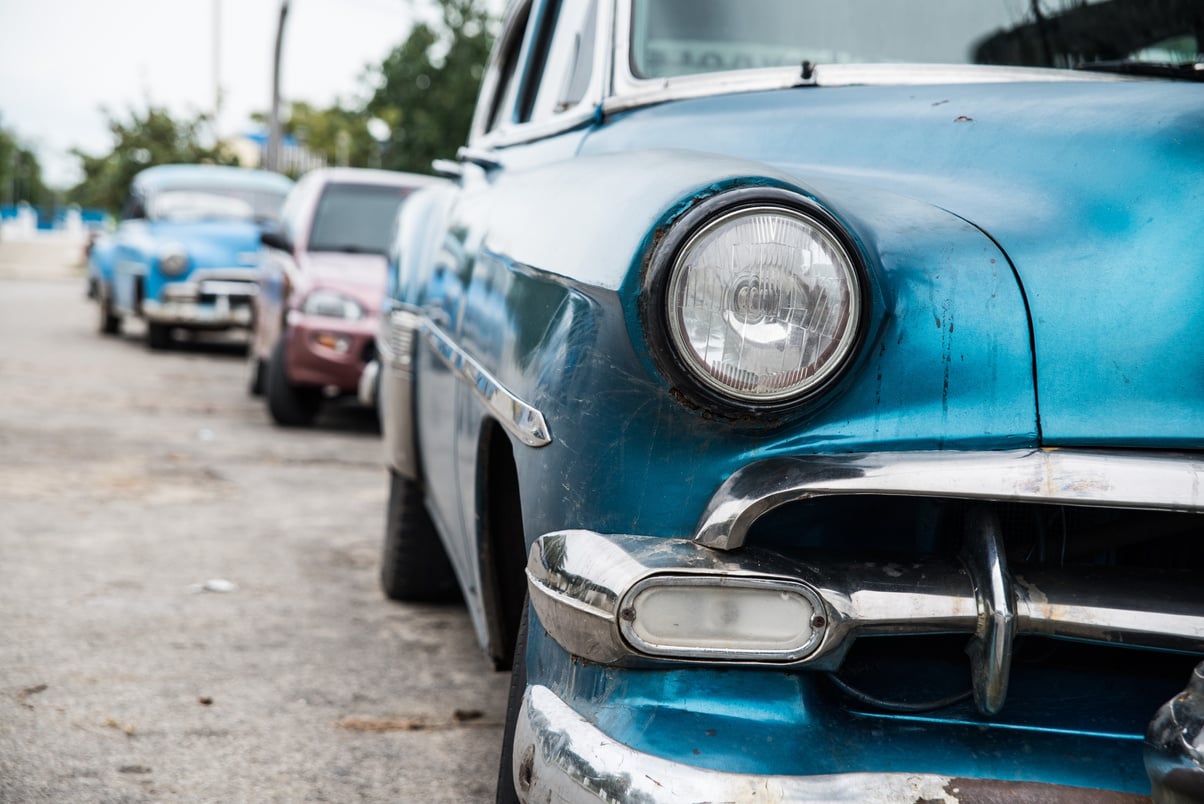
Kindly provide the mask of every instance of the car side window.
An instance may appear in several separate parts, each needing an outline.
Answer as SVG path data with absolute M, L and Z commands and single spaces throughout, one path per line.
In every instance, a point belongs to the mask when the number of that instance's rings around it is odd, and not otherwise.
M 497 63 L 498 77 L 489 112 L 486 131 L 491 131 L 507 123 L 512 122 L 519 84 L 518 77 L 522 47 L 527 30 L 530 26 L 530 2 L 527 6 L 504 32 Z
M 288 241 L 295 242 L 300 230 L 300 219 L 304 211 L 304 202 L 308 195 L 305 191 L 304 186 L 298 186 L 290 193 L 280 211 L 279 219 L 282 232 Z
M 121 213 L 122 220 L 129 220 L 142 219 L 146 217 L 146 204 L 144 191 L 138 187 L 134 187 L 129 194 L 122 208 Z
M 584 97 L 592 76 L 597 0 L 561 0 L 555 18 L 554 33 L 542 54 L 542 70 L 536 83 L 533 73 L 526 101 L 520 111 L 520 122 L 544 120 L 573 107 Z

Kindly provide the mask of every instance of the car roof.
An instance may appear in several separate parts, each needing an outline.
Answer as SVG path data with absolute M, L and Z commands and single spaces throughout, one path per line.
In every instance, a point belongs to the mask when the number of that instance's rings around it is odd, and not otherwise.
M 442 182 L 438 177 L 423 174 L 368 168 L 340 167 L 316 168 L 306 174 L 306 178 L 323 183 L 348 183 L 414 187 Z
M 270 171 L 229 166 L 197 164 L 172 164 L 155 166 L 142 171 L 135 177 L 135 183 L 146 190 L 157 190 L 176 184 L 186 183 L 191 186 L 202 186 L 207 184 L 225 186 L 233 185 L 285 192 L 295 183 L 285 175 Z

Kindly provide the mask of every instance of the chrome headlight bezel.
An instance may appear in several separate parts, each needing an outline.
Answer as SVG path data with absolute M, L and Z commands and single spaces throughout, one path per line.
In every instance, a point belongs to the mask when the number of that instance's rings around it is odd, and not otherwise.
M 870 298 L 867 274 L 863 259 L 849 232 L 829 213 L 805 195 L 784 189 L 768 187 L 746 187 L 719 193 L 699 203 L 664 228 L 664 236 L 655 241 L 645 264 L 640 308 L 641 320 L 656 364 L 677 390 L 678 399 L 729 418 L 759 420 L 794 408 L 825 394 L 847 371 L 864 339 Z M 847 323 L 830 355 L 802 386 L 775 393 L 745 394 L 714 379 L 696 364 L 684 345 L 671 298 L 682 258 L 702 237 L 736 218 L 758 213 L 779 214 L 815 231 L 840 262 L 848 292 Z
M 180 243 L 167 243 L 160 248 L 157 255 L 156 263 L 159 271 L 167 277 L 179 277 L 186 273 L 190 264 L 189 256 L 185 248 Z

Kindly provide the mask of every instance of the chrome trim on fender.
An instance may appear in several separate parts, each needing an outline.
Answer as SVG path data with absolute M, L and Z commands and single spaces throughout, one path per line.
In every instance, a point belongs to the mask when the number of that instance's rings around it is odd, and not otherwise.
M 503 386 L 478 362 L 455 344 L 450 336 L 427 318 L 422 321 L 420 329 L 432 349 L 457 376 L 468 383 L 479 398 L 507 430 L 527 446 L 539 448 L 552 442 L 546 421 L 541 412 L 515 395 Z
M 970 525 L 980 536 L 970 535 L 962 561 L 930 559 L 903 564 L 841 561 L 807 564 L 767 550 L 750 547 L 734 553 L 713 550 L 686 539 L 601 534 L 580 530 L 554 532 L 540 537 L 531 548 L 527 568 L 529 595 L 543 627 L 567 651 L 590 661 L 634 667 L 651 661 L 624 638 L 621 618 L 639 615 L 631 609 L 633 594 L 643 583 L 710 579 L 718 586 L 731 579 L 753 579 L 800 584 L 813 591 L 826 609 L 826 630 L 821 645 L 797 660 L 772 662 L 823 670 L 836 670 L 855 639 L 866 636 L 965 633 L 984 646 L 971 671 L 981 710 L 988 714 L 998 711 L 1006 694 L 1013 636 L 1035 634 L 1100 643 L 1204 653 L 1204 606 L 1196 578 L 1100 568 L 1084 569 L 1030 568 L 1011 579 L 988 521 Z M 714 655 L 687 661 L 751 663 L 745 658 Z
M 696 526 L 694 539 L 701 544 L 723 550 L 734 550 L 742 545 L 753 522 L 768 511 L 787 503 L 824 496 L 845 495 L 919 496 L 1204 513 L 1204 460 L 1198 455 L 1044 449 L 989 452 L 938 451 L 833 455 L 768 459 L 743 467 L 731 475 L 713 496 Z

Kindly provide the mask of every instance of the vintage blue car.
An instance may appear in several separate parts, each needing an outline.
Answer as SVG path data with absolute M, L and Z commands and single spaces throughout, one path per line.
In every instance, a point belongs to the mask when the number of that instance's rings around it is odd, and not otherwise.
M 391 486 L 381 579 L 387 596 L 404 601 L 463 594 L 485 650 L 513 675 L 498 800 L 649 802 L 912 802 L 1200 800 L 1204 675 L 1204 619 L 1204 129 L 1204 5 L 1197 0 L 1012 2 L 729 0 L 518 0 L 509 7 L 466 148 L 440 169 L 459 182 L 415 194 L 399 215 L 387 312 L 380 337 L 382 415 Z
M 88 272 L 89 295 L 98 302 L 100 334 L 119 334 L 126 316 L 145 318 L 148 345 L 154 350 L 170 347 L 174 329 L 213 330 L 250 327 L 253 301 L 261 225 L 276 218 L 293 181 L 282 175 L 267 171 L 210 165 L 161 165 L 143 170 L 134 179 L 116 232 L 97 241 L 89 253 Z

